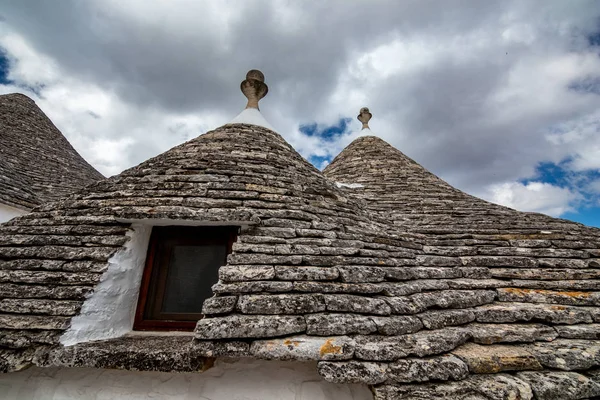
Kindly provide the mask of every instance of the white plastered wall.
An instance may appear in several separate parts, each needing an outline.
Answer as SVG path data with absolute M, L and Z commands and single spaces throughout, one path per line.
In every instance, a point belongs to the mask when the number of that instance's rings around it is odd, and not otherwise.
M 129 239 L 124 248 L 115 253 L 108 261 L 108 268 L 102 277 L 91 296 L 85 300 L 80 314 L 72 319 L 70 328 L 63 335 L 60 340 L 61 344 L 68 346 L 83 342 L 120 337 L 131 332 L 139 294 L 140 287 L 152 226 L 141 224 L 132 224 L 132 230 L 128 232 Z
M 101 400 L 117 399 L 208 400 L 372 400 L 373 396 L 365 385 L 340 385 L 326 382 L 316 373 L 316 363 L 284 362 L 257 360 L 222 361 L 218 360 L 214 367 L 202 373 L 175 373 L 139 372 L 82 368 L 31 368 L 16 373 L 0 374 L 0 392 L 5 400 L 21 399 L 42 400 L 96 399 Z
M 3 204 L 0 203 L 0 224 L 5 222 L 15 217 L 22 215 L 27 214 L 29 211 L 17 208 Z

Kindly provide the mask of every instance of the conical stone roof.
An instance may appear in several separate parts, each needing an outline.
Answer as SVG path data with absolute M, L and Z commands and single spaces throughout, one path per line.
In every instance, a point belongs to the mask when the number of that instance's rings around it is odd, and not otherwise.
M 83 159 L 60 132 L 29 97 L 16 93 L 0 96 L 0 202 L 19 208 L 28 209 L 40 204 L 58 199 L 104 177 Z
M 469 217 L 467 202 L 477 200 L 455 190 L 377 139 L 363 138 L 351 146 L 369 141 L 388 153 L 367 152 L 361 156 L 346 150 L 324 174 L 315 169 L 274 131 L 255 125 L 238 123 L 226 125 L 172 149 L 133 168 L 53 204 L 47 204 L 0 227 L 0 364 L 4 370 L 15 370 L 28 365 L 198 371 L 210 365 L 211 357 L 247 357 L 282 360 L 316 361 L 319 373 L 329 382 L 370 384 L 376 400 L 444 397 L 458 399 L 548 398 L 549 394 L 566 398 L 588 398 L 600 395 L 598 334 L 600 325 L 600 231 L 544 216 L 534 216 L 527 228 L 510 215 L 529 216 L 478 200 L 483 213 L 470 223 L 452 222 Z M 219 269 L 219 281 L 213 288 L 214 296 L 203 303 L 206 317 L 198 322 L 193 339 L 139 336 L 62 346 L 58 339 L 79 313 L 84 299 L 104 278 L 109 258 L 128 244 L 133 221 L 165 221 L 174 224 L 218 222 L 243 226 L 226 265 Z M 397 179 L 398 187 L 377 188 L 385 183 L 360 166 L 377 166 L 378 174 L 388 174 L 379 158 L 394 163 L 411 184 Z M 409 192 L 415 211 L 428 221 L 423 225 L 399 199 Z M 418 200 L 419 175 L 435 195 Z M 325 178 L 337 169 L 344 171 L 344 159 L 351 161 L 355 172 Z M 364 188 L 338 189 L 333 181 L 362 184 Z M 436 212 L 427 212 L 432 203 Z

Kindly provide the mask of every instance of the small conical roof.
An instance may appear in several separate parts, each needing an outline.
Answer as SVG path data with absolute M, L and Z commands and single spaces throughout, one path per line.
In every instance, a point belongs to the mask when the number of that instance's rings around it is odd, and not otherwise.
M 356 139 L 341 152 L 323 171 L 324 175 L 330 179 L 346 185 L 340 185 L 350 196 L 365 200 L 367 208 L 386 215 L 400 226 L 422 233 L 485 233 L 491 230 L 509 230 L 522 229 L 532 231 L 552 231 L 570 229 L 584 229 L 582 225 L 546 216 L 542 214 L 521 212 L 486 201 L 458 190 L 382 139 L 375 136 L 364 136 Z
M 56 200 L 104 177 L 81 157 L 32 99 L 24 95 L 16 93 L 0 96 L 0 177 L 0 185 L 6 185 L 8 189 L 0 191 L 0 202 L 22 208 L 29 208 L 50 201 Z

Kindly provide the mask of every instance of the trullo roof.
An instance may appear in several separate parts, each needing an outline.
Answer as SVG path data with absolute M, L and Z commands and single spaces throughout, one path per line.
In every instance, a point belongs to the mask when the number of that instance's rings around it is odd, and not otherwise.
M 370 384 L 376 400 L 445 398 L 449 399 L 586 398 L 600 395 L 600 345 L 600 230 L 537 214 L 521 213 L 482 201 L 456 190 L 377 137 L 358 138 L 322 173 L 310 165 L 275 131 L 256 125 L 235 122 L 218 128 L 61 201 L 41 207 L 0 227 L 0 342 L 4 370 L 14 370 L 30 364 L 184 371 L 207 369 L 214 357 L 246 357 L 317 362 L 318 372 L 329 382 Z M 104 279 L 111 257 L 127 247 L 135 221 L 177 224 L 238 224 L 242 229 L 210 298 L 204 304 L 205 318 L 199 321 L 193 336 L 131 336 L 63 346 L 58 341 L 95 287 Z M 339 188 L 336 182 L 361 184 Z

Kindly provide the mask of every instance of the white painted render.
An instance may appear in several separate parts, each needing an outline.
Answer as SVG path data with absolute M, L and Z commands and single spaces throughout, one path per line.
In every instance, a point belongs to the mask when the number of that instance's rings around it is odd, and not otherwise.
M 0 397 L 7 400 L 75 400 L 150 399 L 175 400 L 372 400 L 373 396 L 365 385 L 342 385 L 325 382 L 316 372 L 316 363 L 282 362 L 246 359 L 237 361 L 229 360 L 218 360 L 214 367 L 202 373 L 177 373 L 139 372 L 82 368 L 41 368 L 35 367 L 15 373 L 0 374 Z
M 3 204 L 0 204 L 0 223 L 3 223 L 15 217 L 22 215 L 27 214 L 29 211 L 17 208 Z
M 276 131 L 263 116 L 258 109 L 254 108 L 246 108 L 231 121 L 230 120 L 229 124 L 241 123 L 255 125 L 264 127 L 273 131 Z
M 115 338 L 129 333 L 132 329 L 151 230 L 152 226 L 141 224 L 132 224 L 132 230 L 128 232 L 129 240 L 124 247 L 109 259 L 107 271 L 103 275 L 91 296 L 86 299 L 82 307 L 81 313 L 73 318 L 70 327 L 62 336 L 60 341 L 63 345 L 68 346 L 87 341 Z

